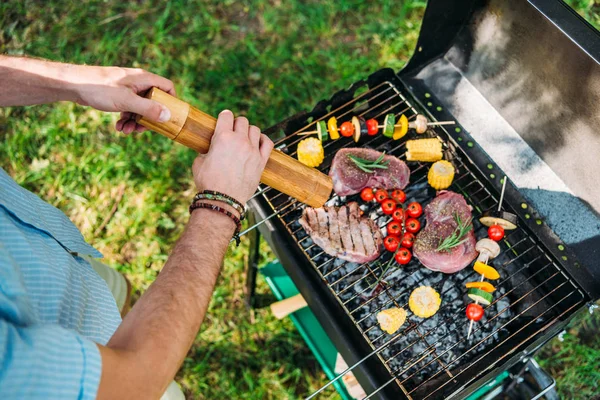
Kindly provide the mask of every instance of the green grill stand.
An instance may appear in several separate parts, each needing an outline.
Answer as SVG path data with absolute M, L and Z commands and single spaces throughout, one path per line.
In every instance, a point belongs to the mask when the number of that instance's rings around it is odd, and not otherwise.
M 308 306 L 291 314 L 290 318 L 313 353 L 326 374 L 327 378 L 331 380 L 337 376 L 334 372 L 337 354 L 337 350 Z M 291 297 L 299 293 L 296 287 L 279 262 L 273 262 L 260 269 L 261 274 L 264 276 L 269 286 L 277 299 L 280 300 Z M 333 384 L 343 400 L 352 400 L 340 379 Z

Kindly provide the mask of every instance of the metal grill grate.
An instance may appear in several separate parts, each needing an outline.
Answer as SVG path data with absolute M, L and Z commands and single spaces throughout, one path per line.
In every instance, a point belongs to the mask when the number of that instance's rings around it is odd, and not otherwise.
M 467 341 L 466 332 L 469 321 L 465 318 L 466 296 L 465 283 L 477 279 L 476 273 L 469 267 L 455 274 L 447 275 L 426 270 L 414 259 L 406 266 L 385 273 L 385 277 L 378 283 L 391 254 L 382 254 L 378 260 L 360 265 L 333 258 L 316 246 L 298 223 L 304 205 L 268 187 L 262 187 L 255 196 L 263 196 L 274 211 L 267 218 L 278 218 L 348 315 L 339 317 L 350 319 L 393 378 L 368 397 L 390 384 L 397 384 L 408 398 L 434 398 L 447 395 L 517 351 L 524 344 L 559 318 L 583 304 L 585 296 L 543 249 L 536 239 L 520 228 L 510 232 L 501 244 L 502 252 L 492 263 L 501 273 L 493 303 L 487 307 L 485 316 L 475 327 L 472 337 Z M 456 169 L 455 179 L 450 189 L 463 195 L 472 208 L 476 238 L 485 237 L 485 228 L 477 221 L 482 212 L 498 206 L 498 197 L 485 186 L 476 167 L 461 153 L 453 140 L 441 126 L 428 131 L 425 135 L 438 136 L 445 142 L 446 158 L 452 161 Z M 358 95 L 354 99 L 322 116 L 323 121 L 334 115 L 340 123 L 356 115 L 381 120 L 386 113 L 404 114 L 411 120 L 418 111 L 396 86 L 386 81 Z M 379 329 L 375 316 L 379 311 L 393 306 L 407 308 L 408 297 L 412 290 L 422 285 L 434 286 L 442 295 L 442 306 L 436 315 L 426 320 L 411 316 L 398 333 L 390 336 Z M 380 135 L 366 137 L 357 144 L 346 138 L 325 143 L 325 160 L 319 169 L 327 173 L 334 155 L 342 147 L 370 147 L 404 159 L 405 140 L 393 141 Z M 435 197 L 435 191 L 428 187 L 426 176 L 429 163 L 409 162 L 411 182 L 405 190 L 408 201 L 418 201 L 424 206 Z M 315 120 L 276 143 L 277 147 L 293 156 L 299 141 L 303 139 L 302 131 L 314 130 Z M 383 228 L 391 218 L 380 213 L 377 207 L 361 204 L 361 209 Z M 344 199 L 334 196 L 327 204 L 341 205 L 359 198 L 354 195 Z

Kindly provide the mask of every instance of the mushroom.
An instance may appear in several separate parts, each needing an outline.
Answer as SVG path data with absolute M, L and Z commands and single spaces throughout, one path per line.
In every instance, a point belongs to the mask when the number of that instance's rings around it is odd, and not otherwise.
M 487 265 L 488 261 L 498 256 L 500 252 L 500 248 L 497 242 L 487 238 L 479 240 L 476 244 L 476 249 L 479 253 L 477 260 Z
M 409 124 L 409 127 L 414 128 L 418 134 L 421 134 L 426 132 L 428 128 L 428 120 L 424 115 L 418 114 L 415 120 Z

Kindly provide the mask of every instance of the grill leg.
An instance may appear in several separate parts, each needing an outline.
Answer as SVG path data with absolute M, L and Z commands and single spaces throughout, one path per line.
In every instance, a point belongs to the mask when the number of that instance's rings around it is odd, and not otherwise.
M 250 242 L 249 247 L 249 253 L 246 265 L 246 275 L 245 298 L 246 307 L 251 310 L 255 305 L 255 299 L 256 279 L 258 271 L 258 267 L 260 254 L 259 252 L 260 240 L 260 233 L 258 229 L 254 229 L 247 234 Z M 247 216 L 248 220 L 248 225 L 251 226 L 256 223 L 256 218 L 253 212 L 248 212 Z

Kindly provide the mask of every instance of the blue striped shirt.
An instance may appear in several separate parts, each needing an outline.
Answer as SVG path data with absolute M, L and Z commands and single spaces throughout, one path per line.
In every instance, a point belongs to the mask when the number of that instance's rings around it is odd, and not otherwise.
M 100 253 L 85 242 L 80 232 L 62 212 L 16 184 L 4 170 L 0 169 L 0 398 L 5 399 L 94 399 L 97 393 L 101 372 L 101 359 L 96 343 L 106 344 L 122 320 L 114 299 L 105 282 L 81 256 L 101 257 Z

